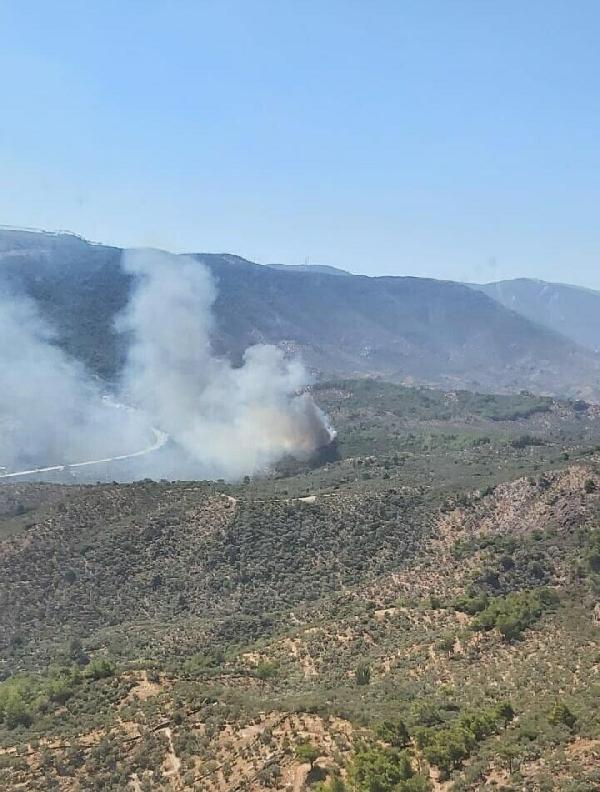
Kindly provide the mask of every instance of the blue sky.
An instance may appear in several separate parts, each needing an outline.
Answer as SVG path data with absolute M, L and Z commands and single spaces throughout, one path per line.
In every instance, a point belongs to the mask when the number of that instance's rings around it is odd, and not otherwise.
M 104 0 L 82 2 L 2 0 L 0 7 L 2 93 L 0 123 L 0 223 L 74 230 L 92 239 L 124 245 L 153 245 L 175 250 L 234 252 L 261 262 L 324 263 L 368 274 L 408 274 L 483 281 L 523 275 L 600 287 L 600 2 L 542 0 L 395 0 L 202 1 Z

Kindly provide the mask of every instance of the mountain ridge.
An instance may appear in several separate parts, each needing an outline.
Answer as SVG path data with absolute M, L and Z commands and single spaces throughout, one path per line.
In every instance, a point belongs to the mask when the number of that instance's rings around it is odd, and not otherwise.
M 595 352 L 600 351 L 600 292 L 587 287 L 528 278 L 518 278 L 485 284 L 476 284 L 472 286 L 485 293 L 506 307 L 516 311 L 532 321 L 560 333 L 581 345 Z
M 377 376 L 394 381 L 439 387 L 508 392 L 524 389 L 590 399 L 600 398 L 600 357 L 550 328 L 542 327 L 505 306 L 482 290 L 456 282 L 414 277 L 348 275 L 336 277 L 322 271 L 270 268 L 231 254 L 190 254 L 209 268 L 218 286 L 213 343 L 216 352 L 239 364 L 247 347 L 257 343 L 275 344 L 300 358 L 319 376 Z M 114 330 L 114 319 L 127 303 L 132 279 L 120 266 L 121 248 L 89 243 L 77 236 L 0 230 L 0 270 L 13 289 L 26 292 L 37 304 L 41 314 L 57 332 L 57 342 L 99 376 L 109 381 L 117 378 L 127 353 L 127 339 Z

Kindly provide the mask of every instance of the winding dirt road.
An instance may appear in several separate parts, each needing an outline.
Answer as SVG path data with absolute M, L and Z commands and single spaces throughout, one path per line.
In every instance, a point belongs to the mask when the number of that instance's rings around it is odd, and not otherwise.
M 6 473 L 0 473 L 0 479 L 5 479 L 50 472 L 55 471 L 61 471 L 100 464 L 104 464 L 116 461 L 131 459 L 137 457 L 143 456 L 158 450 L 164 446 L 169 438 L 167 434 L 153 427 L 151 429 L 154 435 L 154 443 L 146 448 L 132 453 L 119 455 L 95 460 L 89 460 L 81 462 L 48 466 L 40 468 Z M 6 469 L 1 467 L 0 470 Z

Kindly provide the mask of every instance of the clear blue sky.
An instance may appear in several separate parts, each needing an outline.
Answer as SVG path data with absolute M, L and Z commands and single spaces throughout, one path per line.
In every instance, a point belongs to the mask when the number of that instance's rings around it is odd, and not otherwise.
M 524 275 L 600 287 L 600 3 L 596 0 L 366 0 L 226 1 L 90 0 L 1 0 L 0 223 L 74 230 L 92 239 L 126 245 L 154 245 L 181 251 L 231 251 L 262 262 L 301 263 L 305 258 L 370 274 L 412 274 L 457 279 L 487 280 Z

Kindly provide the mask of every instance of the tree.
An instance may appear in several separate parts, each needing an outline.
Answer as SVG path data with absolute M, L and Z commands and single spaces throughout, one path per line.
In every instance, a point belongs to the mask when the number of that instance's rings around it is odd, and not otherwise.
M 496 754 L 505 764 L 509 774 L 512 774 L 518 761 L 521 756 L 522 752 L 521 748 L 516 743 L 511 741 L 511 742 L 501 742 L 496 749 Z
M 368 664 L 363 662 L 356 668 L 355 675 L 355 681 L 358 686 L 364 686 L 369 684 L 371 680 L 371 670 Z
M 564 702 L 556 701 L 548 719 L 553 725 L 564 725 L 571 730 L 573 730 L 577 722 L 577 718 Z
M 401 720 L 394 721 L 390 720 L 386 720 L 377 726 L 376 733 L 379 738 L 393 747 L 398 748 L 406 747 L 410 741 L 410 735 L 404 722 Z
M 464 712 L 452 725 L 445 728 L 435 728 L 429 727 L 417 729 L 414 734 L 415 743 L 429 763 L 438 767 L 443 776 L 447 777 L 453 769 L 457 768 L 472 754 L 478 743 L 495 733 L 499 732 L 499 721 L 504 720 L 505 724 L 514 717 L 514 711 L 509 702 L 502 702 L 494 707 L 483 710 Z
M 3 707 L 4 713 L 4 721 L 9 729 L 22 725 L 27 727 L 31 725 L 33 718 L 21 693 L 16 687 L 9 692 Z
M 318 748 L 309 742 L 304 742 L 297 745 L 295 749 L 295 754 L 298 759 L 303 762 L 308 762 L 312 771 L 314 763 L 320 755 L 320 752 Z
M 105 658 L 99 658 L 92 661 L 85 671 L 85 676 L 97 680 L 110 677 L 114 675 L 116 671 L 115 665 L 112 662 Z
M 437 642 L 436 647 L 438 650 L 446 654 L 450 657 L 453 653 L 455 644 L 455 636 L 450 633 L 445 635 Z
M 356 753 L 350 768 L 351 788 L 357 792 L 418 792 L 429 789 L 428 782 L 421 776 L 415 775 L 409 758 L 406 752 L 392 748 L 386 748 L 378 746 L 360 748 Z
M 430 744 L 426 746 L 423 752 L 425 759 L 431 764 L 437 766 L 443 775 L 447 776 L 453 769 L 457 768 L 470 753 L 470 743 L 475 743 L 474 737 L 464 729 L 454 728 L 441 730 L 435 734 Z
M 86 665 L 89 661 L 89 657 L 85 652 L 81 641 L 75 637 L 70 640 L 68 647 L 68 656 L 71 661 L 76 663 L 79 665 Z
M 497 704 L 494 711 L 497 718 L 504 720 L 505 727 L 513 720 L 515 716 L 515 712 L 510 702 L 508 701 L 502 701 Z

